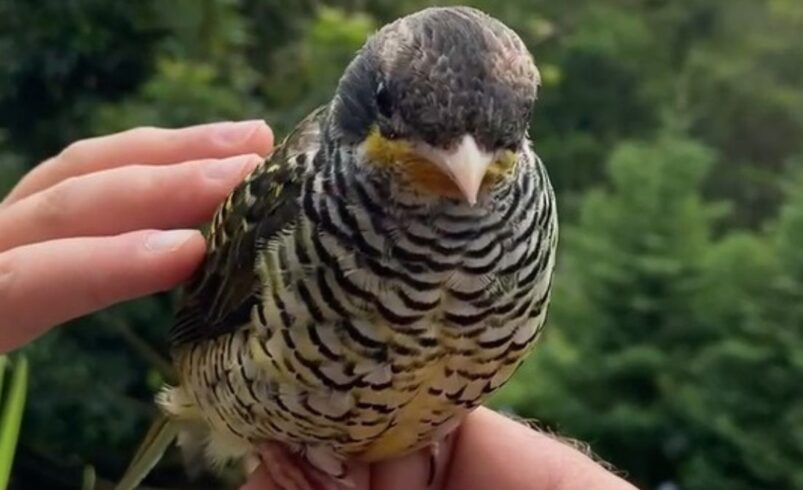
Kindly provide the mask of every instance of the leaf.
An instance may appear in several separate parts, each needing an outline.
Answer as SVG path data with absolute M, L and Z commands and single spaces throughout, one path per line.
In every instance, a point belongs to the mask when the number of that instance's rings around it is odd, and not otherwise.
M 28 375 L 28 365 L 26 357 L 19 357 L 15 363 L 7 396 L 5 398 L 0 419 L 0 489 L 5 490 L 8 484 L 23 415 L 23 410 L 26 398 Z

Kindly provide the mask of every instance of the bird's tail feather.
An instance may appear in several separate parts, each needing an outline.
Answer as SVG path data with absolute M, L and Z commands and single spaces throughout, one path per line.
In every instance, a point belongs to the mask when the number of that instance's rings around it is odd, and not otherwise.
M 178 422 L 165 415 L 160 413 L 153 422 L 144 439 L 132 459 L 123 476 L 114 490 L 134 490 L 142 482 L 161 459 L 166 450 L 178 435 L 180 428 Z

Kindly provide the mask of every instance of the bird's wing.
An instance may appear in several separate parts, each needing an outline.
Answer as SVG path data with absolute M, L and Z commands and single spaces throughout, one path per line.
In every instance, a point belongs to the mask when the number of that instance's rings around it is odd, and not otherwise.
M 186 286 L 175 323 L 170 333 L 170 343 L 173 348 L 186 344 L 213 338 L 233 331 L 249 322 L 252 309 L 259 301 L 259 281 L 255 270 L 258 248 L 292 225 L 299 216 L 298 200 L 304 166 L 300 160 L 319 147 L 323 121 L 327 108 L 321 107 L 305 118 L 260 167 L 238 186 L 220 207 L 213 219 L 207 239 L 208 248 L 204 264 Z

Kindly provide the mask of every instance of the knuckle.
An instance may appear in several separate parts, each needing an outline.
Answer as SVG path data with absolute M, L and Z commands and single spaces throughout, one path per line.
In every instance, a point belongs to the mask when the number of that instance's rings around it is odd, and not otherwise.
M 10 297 L 11 290 L 15 276 L 14 260 L 11 260 L 10 253 L 0 253 L 0 298 L 6 298 Z
M 138 139 L 142 138 L 146 139 L 164 130 L 154 126 L 140 126 L 123 132 L 121 135 L 132 136 L 130 137 Z
M 105 141 L 111 142 L 118 141 L 123 142 L 129 140 L 139 141 L 146 140 L 159 132 L 165 130 L 152 126 L 142 126 L 114 134 L 84 139 L 76 141 L 68 145 L 57 155 L 53 159 L 75 165 L 79 165 L 86 161 L 90 161 L 93 154 L 101 143 Z
M 83 289 L 83 298 L 86 303 L 87 309 L 95 309 L 107 306 L 112 302 L 112 298 L 114 294 L 108 283 L 104 281 L 99 277 L 93 274 L 88 276 Z
M 170 179 L 165 175 L 166 167 L 156 167 L 144 165 L 132 165 L 127 170 L 131 176 L 129 180 L 128 190 L 141 198 L 160 197 L 165 195 L 165 193 L 170 192 Z
M 184 188 L 182 197 L 194 201 L 197 205 L 208 202 L 211 200 L 216 204 L 230 193 L 235 185 L 231 178 L 210 178 L 208 170 L 211 165 L 221 161 L 216 159 L 199 160 L 200 165 L 194 165 L 189 169 L 189 176 L 185 179 L 186 187 Z M 243 179 L 239 178 L 235 180 L 238 182 Z
M 202 177 L 196 168 L 183 165 L 159 166 L 137 166 L 129 167 L 130 177 L 124 191 L 128 196 L 126 200 L 132 202 L 160 202 L 164 205 L 188 202 L 199 198 L 204 189 L 205 184 Z
M 70 213 L 73 191 L 77 177 L 68 177 L 68 178 L 43 192 L 41 192 L 36 200 L 35 218 L 44 226 L 57 229 L 63 225 L 67 219 Z
M 210 186 L 209 179 L 206 178 L 204 170 L 212 160 L 197 160 L 195 161 L 185 162 L 160 169 L 164 172 L 158 182 L 162 187 L 162 191 L 170 193 L 173 196 L 180 196 L 184 194 L 197 194 L 204 191 Z
M 19 269 L 15 265 L 16 262 L 13 257 L 14 251 L 3 252 L 5 253 L 0 253 L 0 307 L 5 301 L 9 305 L 13 305 L 18 299 L 15 295 L 15 291 L 19 277 Z M 12 307 L 3 311 L 3 316 L 2 320 L 12 322 L 16 319 L 14 317 L 15 309 Z
M 6 329 L 18 326 L 18 313 L 13 306 L 17 299 L 14 297 L 14 293 L 16 274 L 16 269 L 14 266 L 14 262 L 11 258 L 11 253 L 7 252 L 5 253 L 0 253 L 0 308 L 3 312 L 2 318 L 0 318 L 0 333 L 4 332 Z M 0 355 L 9 348 L 3 338 L 0 338 Z
M 183 169 L 176 169 L 172 176 L 161 181 L 161 188 L 157 191 L 159 196 L 166 202 L 170 202 L 174 209 L 185 209 L 198 206 L 209 192 L 209 185 L 199 171 L 193 168 L 187 168 Z
M 63 149 L 54 159 L 66 163 L 79 165 L 83 162 L 87 161 L 92 146 L 91 139 L 85 139 L 73 142 Z

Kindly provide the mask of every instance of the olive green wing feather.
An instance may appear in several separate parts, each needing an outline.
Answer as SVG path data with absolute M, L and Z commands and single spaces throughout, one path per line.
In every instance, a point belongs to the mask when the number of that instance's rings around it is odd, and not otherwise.
M 298 219 L 300 212 L 298 200 L 302 185 L 301 181 L 305 168 L 301 159 L 319 148 L 326 108 L 322 107 L 310 114 L 243 183 L 239 185 L 219 208 L 212 222 L 207 240 L 208 249 L 203 265 L 186 286 L 175 323 L 170 333 L 170 343 L 173 348 L 183 345 L 217 337 L 236 330 L 249 322 L 252 309 L 260 301 L 259 280 L 255 271 L 255 264 L 260 246 L 275 237 Z

